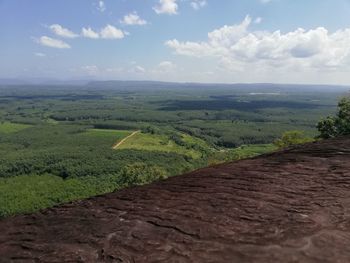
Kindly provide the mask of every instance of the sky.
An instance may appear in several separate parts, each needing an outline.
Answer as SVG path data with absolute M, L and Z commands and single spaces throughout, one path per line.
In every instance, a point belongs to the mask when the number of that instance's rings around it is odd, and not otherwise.
M 282 83 L 335 84 L 350 85 L 350 0 L 102 0 L 0 0 L 0 78 L 41 78 L 63 80 L 152 80 L 182 82 L 223 83 Z

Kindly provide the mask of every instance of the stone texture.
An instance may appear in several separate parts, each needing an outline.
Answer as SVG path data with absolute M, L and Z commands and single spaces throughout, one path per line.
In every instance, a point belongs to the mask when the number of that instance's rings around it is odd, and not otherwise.
M 131 188 L 109 194 L 67 204 L 29 215 L 18 216 L 0 221 L 0 262 L 182 262 L 333 262 L 350 262 L 350 137 L 304 145 L 296 148 L 255 158 L 202 169 L 145 186 Z

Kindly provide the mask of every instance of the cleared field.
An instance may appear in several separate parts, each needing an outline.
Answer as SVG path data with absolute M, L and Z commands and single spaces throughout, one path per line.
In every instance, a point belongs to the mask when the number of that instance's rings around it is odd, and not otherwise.
M 117 142 L 130 135 L 133 131 L 124 130 L 120 130 L 100 129 L 90 129 L 85 132 L 86 137 L 87 136 L 95 138 L 93 139 L 97 139 L 101 140 L 102 143 L 107 144 L 110 146 L 111 146 Z
M 85 132 L 89 135 L 96 136 L 106 137 L 111 136 L 126 136 L 133 132 L 134 131 L 124 130 L 120 130 L 102 129 L 90 129 Z
M 4 123 L 0 123 L 0 133 L 5 133 L 9 134 L 10 133 L 14 133 L 23 130 L 32 126 L 33 125 L 21 124 L 14 123 L 8 122 L 2 122 Z
M 135 135 L 141 131 L 136 131 L 132 132 L 132 133 L 121 140 L 120 140 L 114 144 L 112 148 L 115 149 L 116 149 L 121 145 L 127 140 Z
M 131 138 L 127 140 L 117 148 L 120 150 L 123 149 L 132 149 L 148 151 L 173 152 L 191 157 L 195 159 L 202 157 L 202 152 L 198 150 L 194 149 L 194 146 L 200 147 L 203 149 L 210 150 L 209 146 L 203 141 L 197 138 L 182 134 L 181 137 L 185 145 L 179 145 L 172 140 L 166 135 L 161 135 L 142 133 L 137 133 Z
M 148 151 L 173 152 L 191 157 L 195 159 L 203 157 L 203 152 L 214 154 L 213 156 L 225 155 L 226 161 L 252 157 L 261 154 L 276 150 L 276 146 L 272 144 L 246 145 L 236 148 L 223 151 L 218 151 L 212 148 L 204 141 L 198 138 L 185 134 L 181 134 L 181 139 L 184 145 L 180 145 L 166 135 L 160 135 L 144 133 L 137 133 L 118 146 L 118 149 L 132 149 Z

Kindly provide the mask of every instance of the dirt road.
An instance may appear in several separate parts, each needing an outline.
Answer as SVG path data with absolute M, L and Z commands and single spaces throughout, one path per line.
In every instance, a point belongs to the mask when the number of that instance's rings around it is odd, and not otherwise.
M 126 137 L 124 138 L 123 139 L 112 146 L 113 149 L 116 149 L 121 145 L 127 140 L 133 136 L 140 132 L 140 130 L 136 131 L 135 131 Z

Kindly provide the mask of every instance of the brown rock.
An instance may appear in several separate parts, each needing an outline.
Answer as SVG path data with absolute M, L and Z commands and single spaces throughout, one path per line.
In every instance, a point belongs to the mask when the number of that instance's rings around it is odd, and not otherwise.
M 251 159 L 210 167 L 148 185 L 129 189 L 64 205 L 29 215 L 18 216 L 0 221 L 0 262 L 201 262 L 350 262 L 350 138 L 343 138 L 304 145 L 296 148 Z

